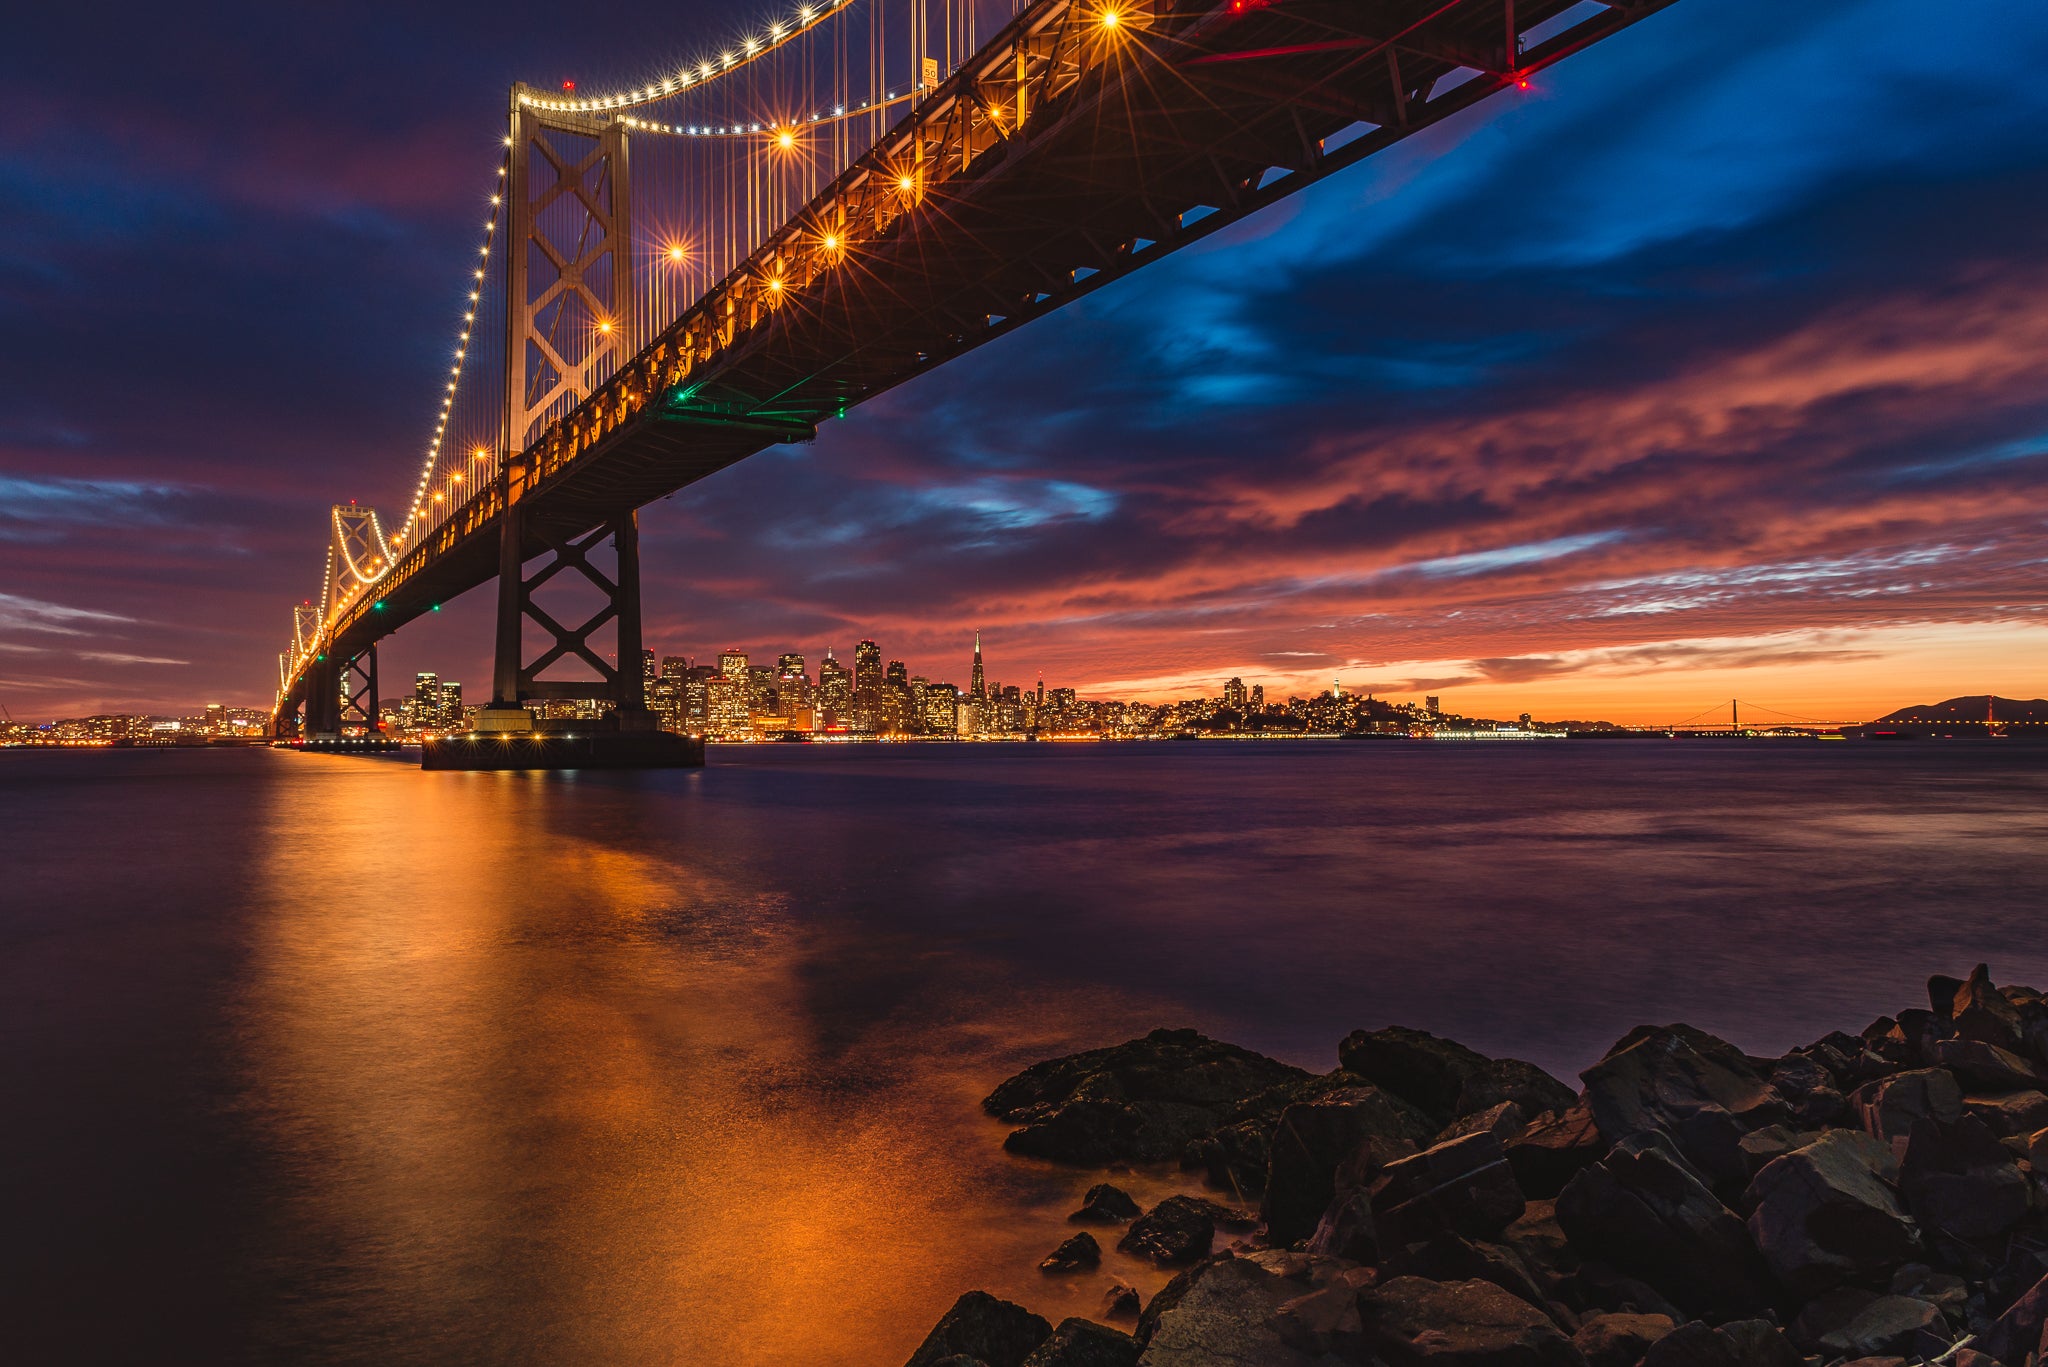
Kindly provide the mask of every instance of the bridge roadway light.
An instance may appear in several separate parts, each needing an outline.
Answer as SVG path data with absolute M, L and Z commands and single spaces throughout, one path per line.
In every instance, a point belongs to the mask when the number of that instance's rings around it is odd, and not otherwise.
M 787 128 L 777 131 L 775 140 L 778 148 L 785 151 L 793 149 L 796 144 L 796 137 L 794 132 Z
M 1111 8 L 1103 11 L 1099 18 L 1099 25 L 1106 30 L 1116 30 L 1122 22 L 1122 16 L 1118 10 Z

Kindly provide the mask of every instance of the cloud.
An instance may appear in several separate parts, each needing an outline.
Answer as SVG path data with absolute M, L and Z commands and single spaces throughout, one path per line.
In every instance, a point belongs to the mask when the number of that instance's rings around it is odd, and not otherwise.
M 20 631 L 72 636 L 89 635 L 87 628 L 94 626 L 129 624 L 135 619 L 107 612 L 78 608 L 0 592 L 0 631 Z

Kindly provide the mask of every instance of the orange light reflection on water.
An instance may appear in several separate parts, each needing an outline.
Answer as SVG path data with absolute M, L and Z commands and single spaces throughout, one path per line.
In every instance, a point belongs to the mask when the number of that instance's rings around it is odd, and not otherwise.
M 811 978 L 855 955 L 917 953 L 917 947 L 840 943 L 795 907 L 730 880 L 716 851 L 693 851 L 684 803 L 632 795 L 614 811 L 619 841 L 569 832 L 562 807 L 606 798 L 540 775 L 426 774 L 383 760 L 280 755 L 278 762 L 327 768 L 320 781 L 290 783 L 266 847 L 271 914 L 257 941 L 241 1039 L 269 1136 L 292 1171 L 290 1206 L 277 1217 L 327 1248 L 334 1294 L 349 1297 L 394 1345 L 453 1341 L 544 1361 L 897 1364 L 960 1291 L 979 1286 L 1024 1301 L 1050 1318 L 1093 1313 L 1108 1275 L 1049 1280 L 1034 1264 L 1070 1231 L 1063 1218 L 1095 1175 L 1060 1171 L 1003 1156 L 1000 1127 L 980 1116 L 989 1032 L 1030 1036 L 1072 1012 L 1133 1009 L 1075 998 L 979 1002 L 974 1025 L 936 1034 L 927 1020 L 882 1018 L 849 1035 L 808 1001 Z M 1165 1276 L 1110 1252 L 1105 1268 L 1151 1292 Z M 1129 1179 L 1142 1195 L 1185 1185 L 1175 1173 Z

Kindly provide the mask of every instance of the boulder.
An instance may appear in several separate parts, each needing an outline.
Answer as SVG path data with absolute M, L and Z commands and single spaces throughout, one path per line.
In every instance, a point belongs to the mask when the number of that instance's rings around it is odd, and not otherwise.
M 1768 1070 L 1767 1081 L 1783 1100 L 1797 1126 L 1813 1128 L 1840 1123 L 1847 1109 L 1847 1102 L 1833 1071 L 1810 1053 L 1793 1052 L 1776 1061 Z
M 1997 1359 L 2008 1367 L 2023 1367 L 2028 1354 L 2042 1352 L 2044 1333 L 2048 1333 L 2048 1275 L 2021 1296 L 1992 1323 L 1973 1346 Z
M 1183 1271 L 1155 1296 L 1140 1317 L 1135 1336 L 1142 1347 L 1139 1367 L 1325 1367 L 1331 1360 L 1327 1351 L 1315 1346 L 1298 1347 L 1299 1325 L 1282 1319 L 1280 1310 L 1314 1288 L 1251 1259 L 1223 1255 Z
M 1136 1339 L 1128 1334 L 1081 1318 L 1068 1318 L 1025 1360 L 1023 1367 L 1136 1367 L 1140 1350 Z
M 2002 1137 L 2027 1136 L 2048 1127 L 2048 1093 L 2038 1090 L 2026 1090 L 1995 1095 L 1975 1094 L 1963 1096 L 1962 1103 L 1964 1111 L 1980 1120 L 1996 1135 Z
M 1747 1227 L 1775 1277 L 1797 1296 L 1808 1298 L 1849 1280 L 1884 1274 L 1913 1258 L 1918 1248 L 1918 1230 L 1881 1174 L 1892 1161 L 1890 1149 L 1869 1135 L 1838 1129 L 1762 1168 L 1749 1188 L 1744 1203 L 1752 1212 Z
M 1979 1042 L 2016 1054 L 2024 1051 L 2025 1041 L 2019 1009 L 1991 983 L 1987 965 L 1979 964 L 1953 994 L 1945 1011 L 1938 1004 L 1934 1009 L 1948 1016 L 1959 1039 Z M 1930 983 L 1930 996 L 1935 995 Z
M 1568 1334 L 1578 1328 L 1576 1317 L 1563 1305 L 1554 1305 L 1529 1268 L 1513 1249 L 1501 1244 L 1470 1240 L 1446 1232 L 1391 1254 L 1379 1269 L 1384 1277 L 1409 1276 L 1440 1282 L 1477 1280 L 1489 1282 L 1519 1299 L 1542 1310 Z
M 1515 1101 L 1525 1117 L 1570 1107 L 1576 1099 L 1569 1088 L 1533 1064 L 1513 1059 L 1491 1059 L 1458 1043 L 1421 1031 L 1396 1026 L 1374 1031 L 1355 1031 L 1338 1045 L 1341 1067 L 1408 1101 L 1432 1117 L 1438 1126 L 1507 1101 Z
M 1817 1139 L 1820 1132 L 1811 1130 L 1794 1130 L 1782 1125 L 1771 1125 L 1742 1136 L 1737 1145 L 1751 1177 L 1770 1162 Z
M 1592 1117 L 1591 1109 L 1582 1100 L 1566 1110 L 1537 1117 L 1505 1146 L 1509 1166 L 1525 1195 L 1533 1199 L 1554 1199 L 1577 1172 L 1602 1158 L 1610 1146 Z
M 1284 1248 L 1311 1236 L 1338 1193 L 1339 1168 L 1365 1145 L 1372 1159 L 1411 1148 L 1412 1121 L 1407 1111 L 1378 1089 L 1370 1086 L 1329 1093 L 1307 1102 L 1288 1106 L 1281 1112 L 1271 1143 L 1270 1167 L 1261 1211 L 1270 1244 Z M 1347 1184 L 1360 1187 L 1374 1174 L 1353 1171 Z
M 1139 1040 L 1042 1062 L 1003 1082 L 982 1103 L 988 1114 L 1020 1126 L 1004 1143 L 1011 1152 L 1084 1165 L 1179 1160 L 1192 1140 L 1213 1132 L 1239 1102 L 1283 1084 L 1309 1078 L 1308 1072 L 1190 1030 L 1157 1030 Z
M 1166 1265 L 1191 1263 L 1208 1255 L 1217 1225 L 1249 1226 L 1252 1222 L 1240 1212 L 1200 1198 L 1178 1195 L 1167 1198 L 1134 1222 L 1116 1246 L 1121 1250 Z
M 1787 1329 L 1788 1337 L 1799 1349 L 1813 1353 L 1822 1338 L 1839 1331 L 1881 1294 L 1864 1286 L 1836 1287 L 1812 1298 L 1798 1312 Z M 1905 1269 L 1893 1279 L 1897 1281 Z
M 2048 1087 L 2048 1073 L 2029 1059 L 2009 1050 L 1973 1039 L 1952 1039 L 1938 1042 L 1933 1047 L 1933 1061 L 1948 1069 L 1969 1086 L 1993 1092 Z
M 1258 1196 L 1263 1190 L 1270 1164 L 1270 1143 L 1278 1120 L 1263 1117 L 1219 1126 L 1214 1132 L 1191 1139 L 1184 1149 L 1181 1160 L 1183 1168 L 1201 1171 L 1211 1185 L 1234 1193 L 1239 1199 Z
M 1649 1347 L 1673 1331 L 1676 1326 L 1670 1317 L 1658 1314 L 1601 1313 L 1587 1318 L 1574 1335 L 1573 1341 L 1590 1367 L 1634 1367 L 1641 1362 Z
M 935 1367 L 949 1357 L 964 1357 L 977 1360 L 989 1367 L 1019 1367 L 1052 1333 L 1049 1322 L 1019 1306 L 977 1290 L 962 1295 L 908 1360 L 906 1367 Z
M 1792 1117 L 1783 1099 L 1742 1052 L 1723 1040 L 1685 1025 L 1639 1027 L 1616 1044 L 1601 1061 L 1582 1073 L 1587 1104 L 1603 1136 L 1614 1142 L 1655 1129 L 1670 1135 L 1690 1162 L 1714 1179 L 1739 1185 L 1746 1176 L 1737 1145 L 1742 1134 Z
M 1557 1201 L 1556 1218 L 1576 1250 L 1642 1279 L 1671 1302 L 1695 1314 L 1742 1314 L 1762 1310 L 1770 1301 L 1762 1267 L 1740 1220 L 1720 1202 L 1667 1137 L 1653 1131 L 1622 1140 L 1603 1160 L 1575 1176 Z
M 1849 1101 L 1864 1130 L 1876 1138 L 1902 1146 L 1916 1120 L 1926 1117 L 1952 1123 L 1962 1115 L 1962 1091 L 1953 1074 L 1942 1068 L 1921 1068 L 1900 1072 L 1855 1090 Z
M 1926 1229 L 1965 1242 L 1993 1237 L 2013 1227 L 2029 1212 L 2028 1184 L 2013 1156 L 1982 1121 L 1967 1115 L 1950 1125 L 1925 1118 L 1914 1123 L 1900 1167 L 1900 1188 L 1915 1219 Z
M 1382 1252 L 1368 1192 L 1361 1190 L 1340 1195 L 1325 1212 L 1305 1245 L 1308 1253 L 1364 1263 L 1377 1263 Z
M 1925 1301 L 1902 1295 L 1863 1296 L 1852 1311 L 1825 1307 L 1828 1299 L 1845 1300 L 1840 1291 L 1804 1312 L 1794 1324 L 1793 1338 L 1803 1347 L 1832 1359 L 1880 1356 L 1934 1356 L 1947 1347 L 1951 1337 L 1939 1308 Z
M 1375 1091 L 1383 1108 L 1400 1122 L 1386 1127 L 1400 1138 L 1387 1141 L 1402 1151 L 1411 1151 L 1436 1131 L 1438 1124 L 1408 1103 L 1375 1087 L 1366 1079 L 1343 1069 L 1283 1084 L 1245 1099 L 1230 1110 L 1214 1133 L 1191 1141 L 1182 1154 L 1182 1167 L 1203 1170 L 1211 1184 L 1232 1191 L 1241 1199 L 1261 1195 L 1268 1179 L 1273 1141 L 1283 1113 L 1291 1106 L 1315 1104 L 1330 1098 Z
M 1068 1216 L 1068 1221 L 1076 1223 L 1107 1224 L 1126 1223 L 1141 1214 L 1141 1208 L 1125 1191 L 1109 1183 L 1100 1183 L 1090 1187 L 1086 1193 L 1081 1207 Z
M 1652 1344 L 1642 1360 L 1642 1367 L 1803 1367 L 1803 1360 L 1772 1323 L 1763 1319 L 1737 1320 L 1713 1328 L 1698 1319 L 1681 1325 Z
M 1103 1293 L 1099 1311 L 1102 1317 L 1108 1319 L 1137 1319 L 1141 1308 L 1141 1298 L 1137 1289 L 1117 1279 Z
M 1091 1234 L 1083 1231 L 1064 1241 L 1039 1264 L 1039 1270 L 1048 1273 L 1064 1273 L 1093 1268 L 1099 1265 L 1101 1254 L 1100 1246 Z
M 1453 1120 L 1434 1136 L 1431 1143 L 1439 1143 L 1481 1132 L 1492 1133 L 1504 1146 L 1514 1140 L 1528 1124 L 1519 1105 L 1512 1101 L 1503 1101 L 1491 1107 L 1465 1115 Z
M 1476 1239 L 1494 1236 L 1524 1212 L 1526 1202 L 1507 1164 L 1505 1150 L 1493 1133 L 1479 1132 L 1438 1145 L 1385 1166 L 1371 1199 L 1381 1247 L 1393 1248 L 1447 1231 Z
M 1393 1367 L 1581 1367 L 1585 1362 L 1578 1350 L 1543 1313 L 1491 1283 L 1479 1280 L 1442 1283 L 1417 1277 L 1399 1277 L 1359 1293 L 1358 1306 L 1365 1343 L 1374 1356 Z

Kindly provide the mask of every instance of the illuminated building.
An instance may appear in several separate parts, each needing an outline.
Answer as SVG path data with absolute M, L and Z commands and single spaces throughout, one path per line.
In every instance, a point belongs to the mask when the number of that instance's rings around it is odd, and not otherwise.
M 819 727 L 825 728 L 850 726 L 853 721 L 853 697 L 852 676 L 828 649 L 825 658 L 821 663 L 817 690 L 816 709 Z

